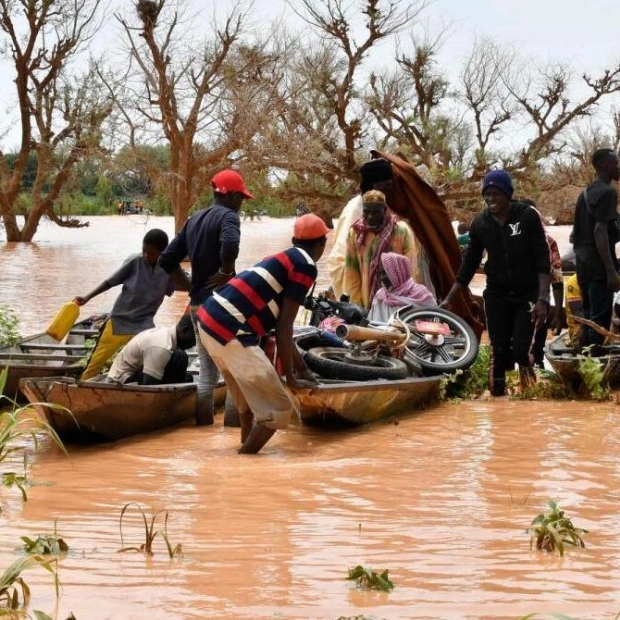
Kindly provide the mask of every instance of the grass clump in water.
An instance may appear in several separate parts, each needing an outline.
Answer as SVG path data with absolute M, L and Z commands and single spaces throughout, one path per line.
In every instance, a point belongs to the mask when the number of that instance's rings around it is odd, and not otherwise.
M 478 398 L 488 389 L 488 376 L 490 360 L 490 345 L 481 345 L 478 350 L 478 354 L 474 363 L 469 369 L 465 370 L 460 369 L 442 378 L 440 385 L 440 400 L 460 400 Z
M 588 531 L 580 528 L 575 528 L 570 518 L 565 517 L 564 511 L 560 510 L 556 502 L 550 499 L 547 503 L 550 509 L 547 513 L 541 513 L 535 517 L 527 531 L 531 534 L 530 543 L 530 548 L 535 544 L 537 549 L 549 552 L 558 551 L 560 556 L 564 556 L 564 545 L 567 544 L 578 547 L 585 548 L 585 544 L 582 537 Z
M 395 586 L 388 576 L 388 570 L 383 570 L 380 574 L 370 568 L 359 565 L 358 564 L 356 567 L 349 569 L 347 580 L 355 580 L 358 587 L 365 589 L 371 589 L 385 591 L 391 591 Z
M 57 524 L 55 521 L 53 534 L 43 535 L 39 535 L 35 540 L 26 536 L 22 536 L 21 539 L 24 543 L 24 549 L 28 554 L 47 555 L 60 555 L 67 552 L 69 548 L 63 538 L 58 535 Z
M 142 552 L 153 556 L 153 544 L 157 537 L 161 537 L 164 541 L 166 545 L 168 554 L 170 558 L 182 555 L 182 548 L 180 543 L 173 547 L 170 543 L 167 530 L 168 514 L 167 510 L 154 511 L 149 521 L 144 511 L 140 505 L 134 502 L 130 502 L 125 505 L 122 510 L 120 516 L 119 523 L 121 539 L 121 545 L 123 545 L 123 518 L 127 510 L 131 507 L 136 507 L 142 517 L 145 534 L 145 542 L 138 546 L 124 547 L 119 550 L 119 552 L 131 551 Z M 155 529 L 159 516 L 163 514 L 163 529 Z

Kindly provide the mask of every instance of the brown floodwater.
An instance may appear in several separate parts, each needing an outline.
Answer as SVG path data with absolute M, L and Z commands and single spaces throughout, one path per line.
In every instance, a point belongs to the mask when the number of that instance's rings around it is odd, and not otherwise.
M 57 602 L 50 576 L 40 569 L 25 574 L 32 591 L 32 609 L 41 609 L 63 620 L 72 611 L 78 620 L 191 618 L 242 619 L 334 619 L 356 615 L 381 619 L 516 619 L 528 613 L 563 613 L 582 620 L 612 619 L 620 609 L 620 460 L 620 429 L 617 403 L 513 401 L 500 399 L 440 405 L 356 430 L 328 431 L 294 425 L 274 438 L 258 456 L 237 456 L 238 431 L 222 427 L 220 415 L 212 428 L 188 426 L 105 445 L 69 447 L 69 458 L 47 441 L 30 460 L 28 502 L 6 488 L 0 491 L 0 572 L 19 556 L 20 537 L 53 532 L 54 522 L 71 549 L 59 562 L 60 596 Z M 0 300 L 17 310 L 24 334 L 43 329 L 62 302 L 92 289 L 132 251 L 139 251 L 142 234 L 154 226 L 172 232 L 171 218 L 125 217 L 92 218 L 89 229 L 68 231 L 45 225 L 34 243 L 0 248 L 2 283 Z M 153 556 L 120 552 L 119 516 L 127 503 L 136 503 L 147 512 L 167 510 L 169 543 L 182 545 L 183 556 L 169 560 L 164 541 L 156 539 Z M 564 558 L 531 550 L 525 529 L 551 498 L 557 500 L 577 527 L 587 528 L 586 549 L 568 548 Z M 243 223 L 240 268 L 288 244 L 293 221 L 267 219 Z M 347 569 L 358 564 L 388 571 L 396 587 L 391 593 L 362 592 L 346 579 Z M 131 506 L 124 517 L 124 546 L 138 546 L 145 538 L 140 513 Z M 174 295 L 157 315 L 159 324 L 172 323 L 187 303 L 184 295 Z M 109 309 L 117 290 L 88 303 L 82 314 Z M 319 282 L 327 282 L 323 265 Z

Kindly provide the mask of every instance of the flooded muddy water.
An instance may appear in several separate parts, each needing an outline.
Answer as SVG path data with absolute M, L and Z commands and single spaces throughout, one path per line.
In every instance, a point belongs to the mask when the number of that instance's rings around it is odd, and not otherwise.
M 617 403 L 518 401 L 503 398 L 441 405 L 355 430 L 329 431 L 296 426 L 278 434 L 258 456 L 238 456 L 238 430 L 223 428 L 219 415 L 215 427 L 185 427 L 104 445 L 69 447 L 69 458 L 47 441 L 31 460 L 28 502 L 6 488 L 0 491 L 0 572 L 19 556 L 20 537 L 51 533 L 55 524 L 71 550 L 59 561 L 60 597 L 56 600 L 50 576 L 42 570 L 29 570 L 25 576 L 32 589 L 32 609 L 41 609 L 61 620 L 73 612 L 77 620 L 198 619 L 334 619 L 352 616 L 380 619 L 516 619 L 528 613 L 561 613 L 583 620 L 613 619 L 620 608 L 620 522 L 617 516 L 620 497 L 620 429 Z M 155 226 L 172 233 L 172 218 L 125 217 L 91 218 L 91 227 L 77 232 L 44 226 L 35 243 L 1 247 L 2 283 L 0 299 L 18 312 L 24 334 L 42 330 L 62 303 L 92 289 L 130 253 L 139 250 L 143 233 Z M 577 526 L 588 530 L 585 549 L 568 548 L 564 557 L 531 551 L 526 529 L 549 499 L 555 499 Z M 243 223 L 241 268 L 289 243 L 293 221 L 267 219 Z M 155 540 L 153 557 L 118 550 L 145 542 L 140 505 L 149 519 L 153 510 L 167 510 L 170 545 L 182 544 L 183 556 L 169 559 L 163 539 Z M 389 593 L 360 591 L 346 579 L 347 569 L 359 564 L 388 572 L 396 587 Z M 173 322 L 186 305 L 186 296 L 175 294 L 157 314 L 160 325 Z M 118 291 L 111 291 L 87 304 L 82 314 L 108 310 Z M 121 510 L 131 502 L 123 520 L 123 544 L 118 530 Z M 328 283 L 323 264 L 319 282 Z

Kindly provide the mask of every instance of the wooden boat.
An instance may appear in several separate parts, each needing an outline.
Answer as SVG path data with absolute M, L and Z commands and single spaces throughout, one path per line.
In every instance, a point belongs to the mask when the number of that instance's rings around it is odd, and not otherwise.
M 48 422 L 64 441 L 107 441 L 150 432 L 188 421 L 194 417 L 196 401 L 196 383 L 143 386 L 135 384 L 119 385 L 95 381 L 80 382 L 71 377 L 25 378 L 20 381 L 20 387 L 37 412 Z M 224 403 L 225 387 L 222 381 L 215 392 L 216 405 Z
M 12 400 L 24 398 L 19 389 L 19 380 L 25 377 L 78 376 L 84 369 L 88 351 L 86 340 L 96 338 L 100 327 L 108 315 L 98 315 L 90 317 L 75 324 L 61 344 L 45 332 L 25 338 L 17 343 L 0 348 L 0 371 L 7 367 L 8 371 L 7 379 L 3 394 Z
M 561 378 L 565 385 L 577 394 L 584 392 L 585 388 L 582 375 L 579 371 L 580 364 L 584 357 L 576 348 L 567 344 L 566 332 L 563 332 L 548 343 L 545 349 L 545 356 L 555 373 Z M 596 358 L 603 366 L 603 375 L 602 382 L 613 388 L 620 387 L 620 343 L 604 346 L 606 354 Z
M 394 415 L 425 408 L 437 400 L 441 376 L 431 377 L 411 377 L 399 380 L 384 380 L 357 382 L 320 382 L 318 389 L 306 393 L 298 391 L 294 396 L 298 403 L 302 422 L 314 425 L 326 425 L 342 423 L 361 425 Z
M 443 375 L 434 376 L 410 376 L 400 379 L 383 379 L 356 381 L 345 381 L 320 379 L 318 389 L 306 392 L 296 392 L 293 397 L 298 401 L 302 423 L 322 425 L 345 423 L 358 425 L 376 421 L 389 416 L 424 408 L 437 401 L 439 393 L 439 388 Z M 306 350 L 323 344 L 316 329 L 308 328 L 306 332 L 296 334 L 296 342 L 300 349 Z

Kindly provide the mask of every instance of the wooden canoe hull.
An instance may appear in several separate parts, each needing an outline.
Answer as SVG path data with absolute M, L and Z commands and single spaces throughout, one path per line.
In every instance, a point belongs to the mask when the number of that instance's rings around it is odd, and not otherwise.
M 578 394 L 583 391 L 583 379 L 579 371 L 580 355 L 573 349 L 565 344 L 565 334 L 563 333 L 553 339 L 545 348 L 545 356 L 555 372 L 569 388 Z M 609 354 L 597 358 L 603 364 L 604 370 L 603 381 L 613 388 L 620 388 L 620 347 L 612 347 Z
M 196 385 L 192 383 L 151 386 L 141 386 L 134 384 L 118 386 L 114 384 L 91 382 L 77 382 L 69 378 L 50 378 L 42 379 L 26 378 L 21 381 L 20 387 L 37 412 L 44 417 L 64 441 L 103 440 L 114 440 L 158 430 L 188 421 L 194 417 L 196 402 Z M 220 386 L 216 392 L 216 403 L 223 403 L 225 387 Z
M 433 377 L 413 377 L 400 380 L 384 381 L 373 381 L 350 383 L 324 383 L 311 392 L 297 392 L 294 396 L 299 406 L 302 422 L 314 425 L 325 425 L 342 422 L 354 425 L 361 425 L 406 412 L 427 407 L 438 399 L 441 376 Z

